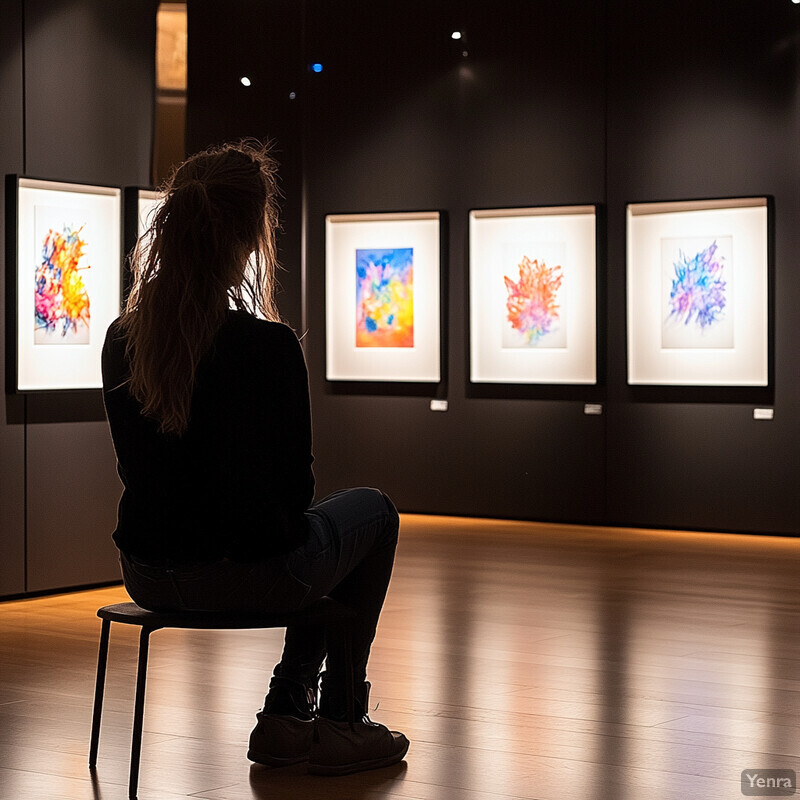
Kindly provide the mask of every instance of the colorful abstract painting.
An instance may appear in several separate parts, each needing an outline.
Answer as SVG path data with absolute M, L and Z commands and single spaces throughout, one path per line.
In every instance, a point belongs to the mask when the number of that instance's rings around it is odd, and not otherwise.
M 356 249 L 356 347 L 409 348 L 414 347 L 413 260 L 413 248 L 394 248 L 390 249 Z
M 122 190 L 118 187 L 67 183 L 15 176 L 17 181 L 16 204 L 16 252 L 13 266 L 15 314 L 15 388 L 19 393 L 101 388 L 101 353 L 107 328 L 120 313 L 122 296 Z M 7 190 L 11 190 L 11 179 L 6 179 Z
M 726 282 L 724 278 L 724 260 L 716 255 L 719 246 L 715 240 L 704 249 L 690 256 L 680 251 L 677 259 L 673 265 L 674 273 L 669 301 L 671 318 L 688 325 L 698 326 L 701 330 L 718 322 L 726 305 Z
M 81 272 L 90 269 L 85 256 L 86 244 L 84 226 L 67 223 L 59 227 L 49 227 L 43 237 L 38 240 L 39 252 L 35 267 L 34 330 L 34 344 L 88 344 L 90 339 L 90 298 Z
M 732 306 L 732 267 L 730 261 L 731 246 L 730 237 L 709 237 L 662 241 L 662 266 L 664 293 L 662 337 L 662 346 L 670 348 L 713 347 L 733 347 Z
M 503 345 L 507 347 L 523 347 L 564 346 L 562 342 L 555 343 L 548 340 L 554 334 L 562 330 L 561 321 L 561 305 L 559 301 L 559 294 L 564 277 L 561 264 L 549 266 L 544 259 L 531 259 L 525 254 L 517 265 L 519 277 L 516 281 L 504 274 L 503 278 L 507 295 L 506 302 L 506 319 L 510 330 L 504 338 Z

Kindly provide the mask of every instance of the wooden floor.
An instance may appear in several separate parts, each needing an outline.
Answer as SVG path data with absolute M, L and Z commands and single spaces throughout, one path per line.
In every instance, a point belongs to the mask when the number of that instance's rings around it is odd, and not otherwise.
M 800 542 L 789 539 L 589 528 L 404 515 L 396 570 L 371 660 L 373 718 L 405 732 L 412 742 L 406 762 L 393 768 L 335 779 L 306 776 L 302 766 L 273 771 L 247 762 L 246 741 L 281 644 L 281 631 L 206 632 L 161 630 L 152 636 L 139 800 L 243 800 L 403 798 L 407 800 L 733 800 L 741 797 L 741 770 L 800 767 Z M 113 626 L 105 711 L 96 779 L 89 778 L 87 756 L 99 622 L 96 607 L 126 598 L 120 587 L 0 604 L 0 798 L 10 800 L 123 800 L 126 796 L 137 631 Z

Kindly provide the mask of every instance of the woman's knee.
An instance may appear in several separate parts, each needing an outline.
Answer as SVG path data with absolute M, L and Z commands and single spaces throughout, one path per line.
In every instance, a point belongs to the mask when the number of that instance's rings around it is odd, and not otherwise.
M 400 524 L 399 514 L 394 504 L 388 495 L 381 492 L 381 496 L 386 508 L 387 520 L 387 528 L 395 543 L 397 542 L 399 531 L 399 522 Z
M 396 544 L 399 530 L 399 514 L 391 499 L 379 489 L 367 487 L 358 487 L 338 491 L 319 502 L 314 508 L 310 509 L 310 513 L 325 512 L 324 516 L 332 522 L 334 528 L 358 527 L 365 523 L 379 522 L 380 538 L 383 544 L 388 545 Z
M 399 514 L 391 498 L 380 490 L 374 488 L 360 487 L 351 491 L 358 493 L 360 501 L 371 508 L 373 514 L 381 518 L 382 526 L 382 539 L 384 544 L 388 545 L 397 543 L 399 528 Z

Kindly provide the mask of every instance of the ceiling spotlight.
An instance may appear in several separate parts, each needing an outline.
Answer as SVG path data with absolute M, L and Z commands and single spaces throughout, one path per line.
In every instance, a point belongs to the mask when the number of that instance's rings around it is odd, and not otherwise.
M 457 30 L 451 33 L 451 38 L 454 40 L 460 40 L 462 37 L 462 32 Z M 800 2 L 800 0 L 796 1 Z
M 247 87 L 251 86 L 251 82 L 250 78 L 246 76 L 242 76 L 240 79 L 240 83 L 244 86 Z
M 323 66 L 320 62 L 315 62 L 310 65 L 310 67 L 311 71 L 315 73 L 321 73 L 323 70 Z

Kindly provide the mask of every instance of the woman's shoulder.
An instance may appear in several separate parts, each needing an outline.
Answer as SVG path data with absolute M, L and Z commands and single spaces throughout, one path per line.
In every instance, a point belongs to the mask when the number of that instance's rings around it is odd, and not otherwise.
M 252 380 L 259 380 L 267 375 L 271 384 L 281 375 L 294 375 L 306 369 L 303 352 L 295 332 L 287 325 L 257 318 L 245 312 L 231 311 L 219 333 L 211 352 L 209 366 L 213 369 L 222 369 L 224 373 L 241 374 L 242 367 Z
M 249 341 L 257 345 L 262 346 L 266 344 L 291 346 L 297 344 L 298 340 L 296 335 L 292 328 L 283 323 L 260 319 L 247 312 L 235 310 L 230 312 L 221 332 L 225 336 L 229 336 L 242 341 Z
M 123 337 L 122 324 L 122 317 L 119 316 L 111 322 L 106 331 L 105 337 L 106 341 L 113 341 Z
M 102 350 L 101 363 L 104 389 L 108 390 L 111 387 L 117 387 L 129 376 L 129 369 L 126 356 L 126 341 L 120 318 L 116 318 L 107 329 Z
M 122 327 L 121 317 L 118 317 L 110 324 L 106 331 L 103 348 L 103 354 L 124 352 L 126 342 L 125 333 Z

